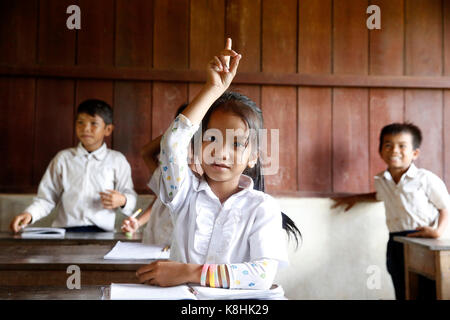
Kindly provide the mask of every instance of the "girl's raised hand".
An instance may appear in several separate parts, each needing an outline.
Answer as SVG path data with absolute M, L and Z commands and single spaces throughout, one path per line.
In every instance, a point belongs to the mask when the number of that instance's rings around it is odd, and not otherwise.
M 215 56 L 208 64 L 207 69 L 207 84 L 211 85 L 224 91 L 228 88 L 236 74 L 239 63 L 242 56 L 234 51 L 232 48 L 232 42 L 231 38 L 227 38 L 225 49 L 221 51 L 219 56 Z

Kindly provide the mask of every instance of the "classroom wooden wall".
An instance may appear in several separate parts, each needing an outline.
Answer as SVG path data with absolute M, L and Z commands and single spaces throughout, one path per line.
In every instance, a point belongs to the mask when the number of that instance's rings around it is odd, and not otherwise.
M 138 192 L 146 194 L 148 173 L 139 154 L 140 146 L 164 132 L 179 105 L 192 99 L 204 79 L 204 65 L 223 47 L 226 37 L 232 36 L 235 49 L 244 56 L 234 87 L 253 98 L 263 109 L 266 127 L 280 129 L 280 174 L 267 177 L 268 191 L 275 194 L 328 196 L 337 193 L 371 191 L 374 174 L 385 168 L 377 153 L 379 131 L 383 125 L 395 121 L 412 121 L 422 128 L 425 137 L 418 165 L 431 170 L 450 183 L 450 0 L 140 0 L 19 0 L 0 2 L 0 192 L 34 192 L 51 158 L 60 150 L 77 144 L 73 126 L 76 106 L 84 99 L 94 97 L 106 100 L 114 109 L 115 132 L 107 144 L 125 154 L 132 166 L 134 183 Z M 81 30 L 66 29 L 66 7 L 76 3 L 81 9 Z M 368 30 L 366 9 L 371 3 L 381 7 L 381 30 Z

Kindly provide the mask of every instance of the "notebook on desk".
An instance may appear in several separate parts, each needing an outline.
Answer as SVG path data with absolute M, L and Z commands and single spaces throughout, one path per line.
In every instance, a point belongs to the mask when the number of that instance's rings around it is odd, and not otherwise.
M 142 284 L 113 284 L 110 285 L 109 298 L 112 300 L 237 300 L 241 299 L 282 300 L 286 299 L 284 295 L 284 291 L 282 287 L 278 285 L 273 285 L 271 289 L 267 290 L 255 290 L 233 289 L 214 288 L 190 285 L 182 285 L 171 287 L 161 287 Z
M 21 238 L 26 239 L 50 239 L 48 238 L 62 239 L 66 236 L 65 235 L 66 230 L 62 228 L 40 227 L 27 227 L 23 229 L 22 229 L 20 233 Z

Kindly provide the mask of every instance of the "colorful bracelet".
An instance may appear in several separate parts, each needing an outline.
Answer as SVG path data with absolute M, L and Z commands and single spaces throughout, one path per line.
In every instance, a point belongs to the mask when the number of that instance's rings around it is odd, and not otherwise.
M 211 264 L 209 268 L 209 272 L 210 276 L 209 283 L 210 287 L 215 288 L 215 283 L 216 285 L 215 278 L 215 274 L 217 271 L 217 265 L 215 264 Z
M 227 281 L 225 269 L 226 268 L 225 264 L 221 264 L 220 267 L 222 282 L 222 287 L 224 288 L 228 288 L 228 284 Z
M 215 269 L 214 269 L 215 285 L 216 288 L 220 288 L 219 276 L 218 271 L 219 273 L 219 265 L 216 265 Z
M 200 281 L 201 286 L 206 286 L 206 278 L 209 265 L 210 264 L 204 264 L 202 269 Z

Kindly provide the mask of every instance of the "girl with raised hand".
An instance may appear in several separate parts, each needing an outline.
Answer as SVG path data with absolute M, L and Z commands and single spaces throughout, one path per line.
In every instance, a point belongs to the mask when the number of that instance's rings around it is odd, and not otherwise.
M 156 261 L 137 270 L 139 282 L 162 286 L 171 286 L 187 283 L 234 289 L 267 289 L 271 287 L 279 265 L 287 265 L 287 251 L 283 227 L 291 232 L 298 230 L 290 219 L 281 213 L 280 208 L 274 198 L 254 188 L 254 181 L 244 172 L 251 172 L 254 178 L 261 178 L 257 135 L 255 131 L 262 128 L 262 113 L 250 99 L 238 94 L 225 93 L 236 74 L 241 55 L 231 49 L 231 39 L 227 39 L 226 48 L 209 62 L 207 68 L 207 80 L 203 88 L 186 109 L 174 121 L 161 139 L 160 166 L 148 185 L 170 209 L 174 225 L 174 232 L 169 261 Z M 187 146 L 202 122 L 203 135 L 201 164 L 204 174 L 199 178 L 192 173 L 187 164 Z

